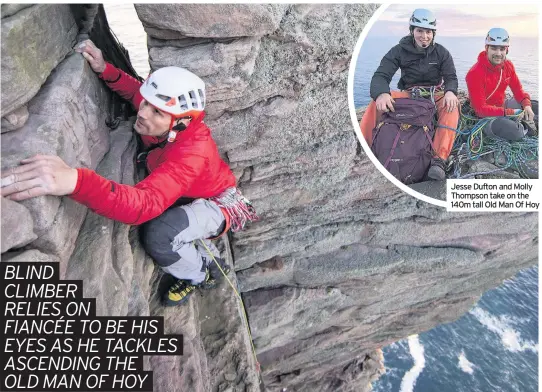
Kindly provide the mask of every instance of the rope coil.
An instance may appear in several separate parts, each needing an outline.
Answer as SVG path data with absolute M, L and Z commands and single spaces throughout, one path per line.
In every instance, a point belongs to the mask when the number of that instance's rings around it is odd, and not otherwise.
M 538 160 L 538 136 L 526 136 L 522 139 L 518 141 L 510 141 L 500 138 L 494 138 L 486 136 L 483 131 L 486 126 L 497 117 L 478 118 L 474 115 L 474 111 L 467 105 L 465 114 L 461 109 L 460 118 L 460 122 L 458 127 L 451 155 L 451 165 L 455 165 L 452 177 L 461 179 L 474 177 L 480 175 L 487 175 L 506 170 L 510 168 L 515 169 L 523 178 L 531 178 L 532 173 L 528 173 L 528 170 L 535 172 L 535 170 L 528 169 L 530 162 Z M 475 161 L 489 154 L 494 154 L 494 164 L 497 168 L 492 170 L 461 175 L 461 164 L 467 160 Z M 521 113 L 507 117 L 519 121 L 523 114 L 523 110 Z M 499 157 L 503 158 L 504 163 L 499 163 Z
M 243 229 L 248 222 L 256 221 L 259 219 L 254 208 L 248 199 L 245 198 L 237 188 L 232 187 L 225 190 L 223 193 L 216 197 L 209 198 L 221 208 L 227 211 L 230 218 L 231 232 L 237 232 Z
M 465 105 L 465 109 L 460 108 L 460 119 L 457 130 L 441 124 L 435 124 L 435 128 L 439 127 L 453 130 L 456 134 L 453 149 L 452 147 L 450 166 L 454 166 L 452 178 L 469 178 L 480 175 L 487 175 L 513 168 L 524 178 L 531 178 L 534 170 L 529 168 L 528 163 L 538 160 L 538 136 L 526 136 L 522 140 L 513 142 L 504 139 L 487 137 L 483 131 L 486 126 L 497 117 L 477 118 L 470 105 Z M 492 170 L 462 175 L 461 170 L 461 164 L 468 160 L 474 161 L 493 153 L 496 168 Z M 435 105 L 435 99 L 441 98 L 444 94 L 444 87 L 442 83 L 437 86 L 414 86 L 409 88 L 412 98 L 429 98 Z M 518 114 L 507 116 L 509 118 L 519 122 L 525 112 L 523 111 Z M 498 157 L 504 157 L 504 164 L 498 164 Z

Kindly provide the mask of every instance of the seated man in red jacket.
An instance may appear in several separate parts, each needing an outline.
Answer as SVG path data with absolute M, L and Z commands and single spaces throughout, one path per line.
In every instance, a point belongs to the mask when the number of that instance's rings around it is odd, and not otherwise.
M 248 201 L 237 191 L 235 178 L 228 166 L 220 157 L 209 129 L 204 123 L 205 85 L 199 77 L 182 68 L 166 67 L 155 71 L 143 84 L 105 61 L 100 50 L 88 39 L 77 47 L 91 67 L 108 86 L 139 109 L 134 127 L 147 151 L 146 166 L 150 174 L 135 186 L 119 184 L 102 177 L 92 170 L 84 168 L 71 168 L 58 157 L 38 155 L 21 161 L 21 165 L 2 174 L 2 195 L 16 201 L 43 195 L 67 195 L 85 205 L 98 214 L 114 220 L 133 225 L 145 224 L 142 229 L 142 241 L 147 252 L 164 270 L 178 279 L 165 296 L 165 305 L 183 304 L 198 286 L 211 287 L 211 281 L 208 267 L 214 264 L 208 250 L 218 259 L 219 253 L 208 239 L 219 235 L 230 227 L 235 231 L 240 230 L 247 221 L 255 218 L 254 212 Z M 191 204 L 175 207 L 174 204 L 181 198 L 194 199 Z
M 480 53 L 476 64 L 472 66 L 466 76 L 466 81 L 471 105 L 478 117 L 492 117 L 516 115 L 524 111 L 524 120 L 531 123 L 535 118 L 529 94 L 524 91 L 511 61 L 506 58 L 509 50 L 510 38 L 506 30 L 499 28 L 492 28 L 487 34 L 485 42 L 485 51 Z M 495 125 L 499 124 L 492 133 L 499 133 L 504 137 L 511 140 L 516 140 L 522 138 L 525 131 L 519 123 L 502 118 L 497 121 Z M 506 91 L 509 86 L 515 99 L 506 99 Z

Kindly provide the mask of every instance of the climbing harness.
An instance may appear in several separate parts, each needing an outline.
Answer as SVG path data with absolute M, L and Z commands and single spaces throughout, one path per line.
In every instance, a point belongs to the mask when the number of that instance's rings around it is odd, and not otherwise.
M 410 93 L 412 98 L 416 99 L 423 98 L 429 98 L 432 102 L 432 103 L 436 105 L 435 97 L 439 98 L 444 95 L 444 85 L 442 81 L 439 85 L 433 86 L 413 86 L 406 90 Z
M 213 260 L 233 290 L 237 297 L 240 303 L 242 310 L 242 314 L 244 321 L 248 334 L 251 345 L 252 351 L 256 365 L 256 368 L 258 373 L 258 377 L 261 377 L 261 371 L 260 364 L 258 361 L 255 348 L 252 337 L 249 324 L 245 306 L 244 305 L 242 298 L 238 291 L 234 286 L 234 285 L 228 277 L 224 271 L 220 264 L 216 259 L 214 255 L 208 247 L 203 240 L 199 239 L 200 242 L 206 250 Z

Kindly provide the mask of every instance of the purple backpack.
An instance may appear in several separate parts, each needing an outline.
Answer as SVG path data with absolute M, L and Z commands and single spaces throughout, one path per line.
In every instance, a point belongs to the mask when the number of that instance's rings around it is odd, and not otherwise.
M 413 184 L 423 180 L 429 168 L 434 152 L 432 142 L 435 132 L 433 121 L 433 117 L 435 113 L 435 105 L 428 99 L 397 98 L 394 105 L 395 112 L 386 112 L 382 114 L 381 120 L 373 131 L 373 139 L 371 149 L 382 165 L 395 177 L 405 184 Z

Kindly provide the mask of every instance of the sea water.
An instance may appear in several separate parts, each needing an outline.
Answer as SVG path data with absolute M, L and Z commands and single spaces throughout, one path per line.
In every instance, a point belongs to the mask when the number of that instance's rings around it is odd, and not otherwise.
M 138 75 L 144 78 L 148 76 L 150 69 L 148 60 L 147 37 L 141 22 L 138 17 L 133 4 L 116 4 L 110 3 L 104 5 L 107 19 L 111 29 L 125 48 L 128 50 L 131 62 Z
M 369 91 L 371 79 L 384 55 L 395 45 L 400 41 L 397 37 L 377 37 L 368 35 L 362 45 L 356 64 L 354 79 L 354 104 L 356 108 L 367 105 L 370 101 Z M 529 93 L 533 99 L 538 99 L 538 39 L 532 38 L 515 37 L 507 58 L 513 62 L 516 72 L 525 91 Z M 459 89 L 467 92 L 465 77 L 468 71 L 476 62 L 480 52 L 484 50 L 484 37 L 441 37 L 437 35 L 436 41 L 445 47 L 452 55 L 458 79 Z M 390 88 L 397 90 L 397 86 L 400 76 L 400 71 L 397 71 L 390 84 Z
M 534 392 L 538 390 L 538 267 L 533 267 L 522 271 L 499 287 L 485 293 L 477 304 L 466 314 L 455 322 L 439 326 L 427 332 L 407 338 L 384 348 L 384 359 L 387 373 L 373 384 L 374 392 Z

